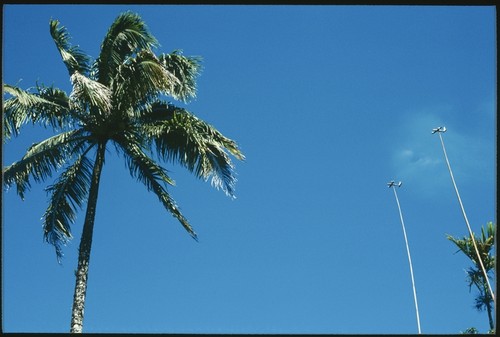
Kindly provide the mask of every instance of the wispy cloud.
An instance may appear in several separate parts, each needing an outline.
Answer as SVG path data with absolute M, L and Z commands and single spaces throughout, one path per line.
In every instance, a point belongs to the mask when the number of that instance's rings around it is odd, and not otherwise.
M 403 165 L 407 167 L 406 169 L 412 171 L 429 170 L 434 169 L 436 165 L 440 165 L 442 161 L 421 150 L 403 149 L 398 152 L 395 159 L 398 165 Z

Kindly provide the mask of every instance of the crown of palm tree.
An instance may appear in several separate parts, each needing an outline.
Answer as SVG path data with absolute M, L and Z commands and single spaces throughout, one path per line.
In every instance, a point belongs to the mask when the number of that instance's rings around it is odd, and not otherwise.
M 479 238 L 473 235 L 469 236 L 465 236 L 460 239 L 447 234 L 447 239 L 454 243 L 458 248 L 457 252 L 461 251 L 470 259 L 474 266 L 466 269 L 468 286 L 470 292 L 473 285 L 478 289 L 479 293 L 475 299 L 475 308 L 479 311 L 486 310 L 488 315 L 490 330 L 494 331 L 495 326 L 493 318 L 494 306 L 494 298 L 489 290 L 489 284 L 486 277 L 490 277 L 490 273 L 494 273 L 496 264 L 496 259 L 494 253 L 492 256 L 491 251 L 494 247 L 495 241 L 496 225 L 489 221 L 486 226 L 486 232 L 484 227 L 481 227 L 481 237 Z M 482 263 L 478 259 L 478 255 L 475 250 L 474 245 L 474 240 L 481 259 Z M 481 270 L 481 263 L 484 265 L 485 273 Z
M 229 154 L 243 161 L 244 156 L 235 142 L 185 109 L 171 104 L 166 98 L 187 102 L 196 96 L 196 78 L 201 70 L 201 58 L 188 57 L 176 50 L 169 54 L 156 54 L 152 51 L 159 44 L 138 15 L 127 12 L 118 16 L 108 31 L 101 45 L 99 57 L 94 61 L 77 47 L 70 44 L 68 31 L 56 20 L 50 20 L 50 32 L 69 74 L 73 89 L 69 95 L 57 88 L 36 85 L 35 89 L 25 90 L 7 84 L 3 85 L 4 93 L 11 95 L 4 103 L 4 141 L 18 135 L 22 126 L 29 122 L 53 128 L 55 135 L 30 147 L 22 158 L 4 169 L 4 184 L 8 187 L 15 185 L 21 199 L 30 187 L 30 181 L 43 182 L 57 171 L 63 171 L 53 184 L 47 187 L 50 197 L 48 208 L 43 216 L 44 239 L 55 246 L 58 259 L 62 256 L 61 246 L 71 238 L 71 226 L 75 221 L 77 211 L 87 201 L 94 163 L 88 156 L 99 147 L 111 143 L 124 158 L 131 175 L 156 194 L 163 205 L 196 240 L 196 234 L 167 191 L 167 186 L 175 184 L 157 160 L 179 163 L 200 178 L 211 181 L 216 188 L 221 188 L 227 195 L 234 197 L 235 172 Z

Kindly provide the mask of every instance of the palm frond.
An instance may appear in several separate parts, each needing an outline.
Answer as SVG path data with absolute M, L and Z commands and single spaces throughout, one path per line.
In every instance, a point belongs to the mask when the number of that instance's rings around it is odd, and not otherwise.
M 490 250 L 495 243 L 495 225 L 493 225 L 493 222 L 488 222 L 486 226 L 486 232 L 484 227 L 481 227 L 481 239 L 484 244 L 488 249 L 488 251 Z
M 156 38 L 150 33 L 146 25 L 139 15 L 130 12 L 126 12 L 119 15 L 115 20 L 108 31 L 101 45 L 101 49 L 97 64 L 97 75 L 101 84 L 109 85 L 111 80 L 115 77 L 116 71 L 120 65 L 124 63 L 130 56 L 142 50 L 149 50 L 158 45 Z
M 11 85 L 3 84 L 4 93 L 8 94 L 12 96 L 4 101 L 4 119 L 3 123 L 4 133 L 4 141 L 18 135 L 23 124 L 30 122 L 35 123 L 39 122 L 45 126 L 50 126 L 55 130 L 61 130 L 72 125 L 75 120 L 78 120 L 78 115 L 69 109 L 68 98 L 64 92 L 54 87 L 48 87 L 36 86 L 38 93 L 33 93 Z
M 181 51 L 176 50 L 169 54 L 163 54 L 159 56 L 159 58 L 166 70 L 174 75 L 179 80 L 174 86 L 171 96 L 175 99 L 186 102 L 196 97 L 196 77 L 200 74 L 202 69 L 201 64 L 202 58 L 198 56 L 190 57 L 184 56 Z
M 156 56 L 152 52 L 144 50 L 138 53 L 135 58 L 131 58 L 127 63 L 120 66 L 116 79 L 113 84 L 115 85 L 115 101 L 119 104 L 118 109 L 121 110 L 137 111 L 136 106 L 156 98 L 159 94 L 163 93 L 169 95 L 174 91 L 175 86 L 179 84 L 179 80 L 174 75 L 164 68 Z
M 491 310 L 494 305 L 494 302 L 490 292 L 488 290 L 488 285 L 485 283 L 482 284 L 482 288 L 479 293 L 479 294 L 475 299 L 475 308 L 479 311 L 487 310 Z
M 59 263 L 63 255 L 61 246 L 65 244 L 68 240 L 72 238 L 71 231 L 71 225 L 75 223 L 77 209 L 82 207 L 88 193 L 91 180 L 93 166 L 92 162 L 82 154 L 78 159 L 61 174 L 56 183 L 46 188 L 46 191 L 52 193 L 47 210 L 43 216 L 43 221 L 44 237 L 46 241 L 54 246 L 56 251 L 56 255 Z
M 81 130 L 73 130 L 53 136 L 39 143 L 36 143 L 31 146 L 21 160 L 14 163 L 4 169 L 3 174 L 3 183 L 9 189 L 14 183 L 17 188 L 17 192 L 22 199 L 24 199 L 24 192 L 30 188 L 30 175 L 37 182 L 43 181 L 47 178 L 52 176 L 52 173 L 64 165 L 71 157 L 79 154 L 84 148 L 84 146 L 89 139 L 87 135 Z
M 181 224 L 194 239 L 197 239 L 197 236 L 189 222 L 182 214 L 180 210 L 163 185 L 164 182 L 173 186 L 174 183 L 168 176 L 165 170 L 144 153 L 132 135 L 129 134 L 128 137 L 119 138 L 114 140 L 122 150 L 125 156 L 126 162 L 132 176 L 136 178 L 145 185 L 148 191 L 153 191 L 157 196 L 163 205 Z
M 173 117 L 169 119 L 142 125 L 143 130 L 153 142 L 158 155 L 164 159 L 179 163 L 184 166 L 198 177 L 207 180 L 212 177 L 211 183 L 214 187 L 222 189 L 228 195 L 234 198 L 234 186 L 236 182 L 233 164 L 226 151 L 234 155 L 237 159 L 244 160 L 245 158 L 235 142 L 223 135 L 211 125 L 199 119 L 184 109 L 166 106 L 165 113 L 169 113 L 169 109 L 174 109 Z M 157 103 L 156 108 L 161 107 Z
M 88 73 L 89 69 L 89 63 L 90 57 L 80 50 L 78 46 L 73 46 L 69 43 L 70 37 L 65 27 L 60 25 L 59 21 L 51 19 L 49 23 L 50 29 L 50 33 L 55 43 L 57 48 L 61 55 L 62 59 L 66 66 L 70 75 L 77 71 L 84 74 Z
M 494 230 L 493 225 L 489 223 L 487 226 L 487 231 L 488 235 L 486 236 L 485 232 L 483 227 L 481 227 L 481 238 L 474 236 L 475 242 L 480 255 L 484 266 L 487 272 L 495 268 L 495 257 L 490 254 L 490 252 L 495 242 L 494 235 Z M 459 249 L 457 252 L 460 251 L 464 253 L 474 264 L 475 266 L 479 267 L 480 263 L 477 256 L 471 236 L 465 236 L 461 239 L 456 238 L 450 235 L 447 235 L 447 239 L 453 242 Z
M 85 76 L 77 71 L 71 75 L 71 81 L 73 85 L 73 90 L 70 96 L 70 106 L 79 110 L 85 110 L 85 106 L 88 105 L 95 108 L 102 113 L 107 112 L 112 108 L 111 90 L 104 85 Z
M 483 227 L 481 227 L 481 238 L 476 237 L 475 235 L 465 236 L 461 239 L 457 238 L 447 234 L 447 239 L 453 242 L 459 249 L 462 252 L 470 259 L 474 266 L 467 269 L 467 277 L 466 279 L 469 287 L 469 291 L 471 291 L 473 285 L 479 290 L 479 294 L 475 300 L 475 308 L 480 311 L 486 308 L 490 308 L 490 304 L 493 300 L 489 291 L 489 284 L 488 279 L 491 278 L 491 274 L 495 269 L 495 255 L 489 254 L 494 244 L 494 228 L 491 222 L 487 224 L 487 236 Z M 483 264 L 485 272 L 481 269 L 479 260 L 475 251 L 473 239 L 475 240 L 477 248 Z
M 477 288 L 481 289 L 482 284 L 485 283 L 484 276 L 481 270 L 480 269 L 476 269 L 471 267 L 466 271 L 467 273 L 467 280 L 469 284 L 469 289 L 473 286 L 471 285 L 476 285 Z
M 173 118 L 175 113 L 179 108 L 169 102 L 165 102 L 160 100 L 155 100 L 150 102 L 147 102 L 139 107 L 136 115 L 138 118 L 137 122 L 142 124 L 155 123 L 167 121 Z

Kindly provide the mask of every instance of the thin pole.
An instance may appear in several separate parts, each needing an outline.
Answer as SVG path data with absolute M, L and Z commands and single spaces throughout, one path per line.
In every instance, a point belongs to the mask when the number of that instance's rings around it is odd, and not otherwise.
M 446 131 L 446 128 L 438 128 L 437 130 L 442 146 L 443 151 L 448 168 L 451 178 L 461 209 L 466 224 L 478 259 L 480 265 L 493 301 L 495 302 L 495 299 L 493 291 L 489 281 L 489 279 L 480 255 L 473 232 L 472 231 L 460 196 L 451 168 L 446 151 L 443 139 L 441 133 Z
M 416 317 L 418 330 L 418 334 L 421 334 L 421 330 L 419 313 L 417 297 L 413 271 L 412 262 L 410 252 L 405 226 L 401 209 L 399 201 L 396 190 L 396 185 L 393 184 L 389 186 L 393 188 L 393 189 L 398 208 L 401 222 L 405 241 L 408 258 L 410 270 L 413 292 L 415 307 L 416 313 Z

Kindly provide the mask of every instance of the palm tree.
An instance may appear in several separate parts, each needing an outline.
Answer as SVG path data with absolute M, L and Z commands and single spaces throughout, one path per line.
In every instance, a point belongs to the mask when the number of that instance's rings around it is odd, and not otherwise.
M 56 20 L 50 20 L 50 33 L 69 73 L 72 89 L 69 96 L 62 90 L 37 84 L 34 90 L 23 90 L 15 86 L 3 84 L 4 93 L 11 95 L 4 103 L 4 141 L 18 135 L 22 126 L 30 122 L 53 128 L 56 135 L 32 145 L 21 159 L 3 170 L 5 187 L 15 185 L 21 199 L 30 187 L 30 179 L 41 183 L 61 169 L 61 175 L 47 189 L 51 195 L 48 207 L 43 216 L 44 239 L 53 245 L 59 262 L 62 256 L 62 246 L 72 238 L 71 226 L 75 221 L 77 211 L 87 202 L 85 217 L 80 244 L 70 332 L 82 332 L 85 300 L 93 231 L 101 170 L 105 162 L 106 149 L 111 144 L 124 159 L 131 175 L 143 183 L 147 189 L 157 195 L 160 202 L 181 224 L 194 239 L 198 238 L 191 225 L 181 212 L 167 190 L 167 185 L 175 185 L 166 170 L 156 161 L 177 162 L 205 181 L 211 178 L 212 185 L 223 190 L 227 195 L 234 197 L 235 174 L 230 155 L 244 161 L 244 156 L 234 141 L 226 137 L 209 124 L 199 119 L 190 112 L 167 101 L 167 96 L 186 103 L 196 95 L 196 78 L 201 69 L 201 58 L 184 56 L 180 51 L 157 55 L 152 50 L 159 45 L 138 14 L 127 12 L 119 15 L 109 29 L 101 45 L 99 57 L 94 61 L 77 47 L 70 44 L 68 31 Z
M 475 308 L 479 311 L 486 310 L 488 315 L 490 330 L 494 330 L 493 309 L 493 300 L 490 294 L 487 282 L 481 269 L 473 243 L 473 237 L 469 236 L 462 239 L 458 239 L 448 234 L 447 239 L 453 242 L 459 249 L 462 252 L 473 262 L 474 267 L 470 267 L 467 271 L 467 279 L 470 292 L 472 285 L 475 285 L 479 292 L 479 293 L 475 300 Z M 495 227 L 492 222 L 488 222 L 486 228 L 486 234 L 483 226 L 481 229 L 481 238 L 479 239 L 474 236 L 479 253 L 488 276 L 495 269 L 495 257 L 489 253 L 495 243 Z

